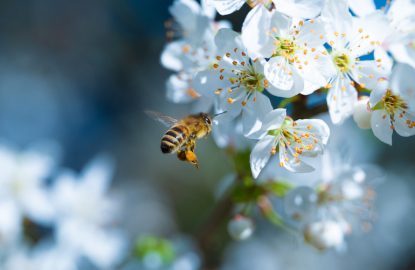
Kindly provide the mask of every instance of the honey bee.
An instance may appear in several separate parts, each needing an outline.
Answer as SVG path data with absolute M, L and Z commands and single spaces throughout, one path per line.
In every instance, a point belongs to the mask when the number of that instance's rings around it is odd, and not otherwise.
M 196 155 L 194 151 L 196 146 L 196 140 L 208 136 L 212 129 L 212 119 L 208 113 L 201 113 L 189 115 L 179 120 L 173 118 L 162 114 L 162 113 L 151 111 L 146 111 L 147 115 L 169 127 L 167 131 L 162 137 L 160 146 L 162 153 L 167 154 L 177 153 L 177 159 L 188 162 L 197 168 L 200 166 Z

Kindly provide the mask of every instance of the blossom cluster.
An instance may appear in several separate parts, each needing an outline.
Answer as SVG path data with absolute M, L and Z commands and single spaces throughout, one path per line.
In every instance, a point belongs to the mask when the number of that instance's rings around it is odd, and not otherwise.
M 98 269 L 110 269 L 116 266 L 123 257 L 126 242 L 123 233 L 114 225 L 117 209 L 115 201 L 108 197 L 106 193 L 109 187 L 113 168 L 112 161 L 108 158 L 103 156 L 94 160 L 78 175 L 73 171 L 59 167 L 56 155 L 36 148 L 18 151 L 6 145 L 0 145 L 0 158 L 2 165 L 2 173 L 0 179 L 0 268 L 8 270 L 23 269 L 39 269 L 46 270 L 51 269 L 68 270 L 85 269 L 81 262 L 86 261 Z
M 168 37 L 172 39 L 165 48 L 161 57 L 162 65 L 175 72 L 167 81 L 167 98 L 176 103 L 191 103 L 193 112 L 210 112 L 214 114 L 213 137 L 219 147 L 236 149 L 236 152 L 249 149 L 250 155 L 249 161 L 252 178 L 257 184 L 269 170 L 274 171 L 273 178 L 278 178 L 281 167 L 288 172 L 304 174 L 314 171 L 316 160 L 324 159 L 324 151 L 330 143 L 330 125 L 343 125 L 348 118 L 353 118 L 359 128 L 372 130 L 373 134 L 382 142 L 391 145 L 393 132 L 405 137 L 415 135 L 415 0 L 395 0 L 378 9 L 372 0 L 359 1 L 351 0 L 203 0 L 199 3 L 194 0 L 175 0 L 170 10 L 174 20 L 168 23 Z M 343 205 L 343 201 L 366 200 L 371 196 L 363 192 L 364 173 L 353 167 L 337 173 L 327 184 L 301 191 L 314 198 L 313 205 L 319 209 L 314 216 L 313 222 L 309 221 L 303 228 L 306 241 L 321 249 L 338 245 L 350 230 L 350 224 L 344 220 L 333 205 Z M 223 16 L 239 11 L 245 3 L 251 8 L 245 18 L 240 32 L 233 31 L 230 22 L 215 20 L 216 12 Z M 319 119 L 310 119 L 327 110 L 331 124 Z M 233 222 L 231 227 L 243 233 L 247 233 Z M 334 244 L 326 241 L 325 234 L 336 240 Z M 253 224 L 239 217 L 248 229 Z M 316 216 L 325 216 L 326 221 L 316 220 Z M 316 240 L 316 233 L 321 236 Z

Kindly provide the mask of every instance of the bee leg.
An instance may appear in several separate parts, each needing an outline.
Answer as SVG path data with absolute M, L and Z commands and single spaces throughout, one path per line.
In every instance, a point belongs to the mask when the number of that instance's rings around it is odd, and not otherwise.
M 199 168 L 199 165 L 197 157 L 195 153 L 191 151 L 186 151 L 185 156 L 186 154 L 186 160 L 197 168 Z
M 185 155 L 186 160 L 197 168 L 199 168 L 198 161 L 196 154 L 194 152 L 195 147 L 196 143 L 196 140 L 192 138 L 186 146 Z
M 182 150 L 178 150 L 177 153 L 177 158 L 182 161 L 187 161 L 186 155 L 186 151 Z

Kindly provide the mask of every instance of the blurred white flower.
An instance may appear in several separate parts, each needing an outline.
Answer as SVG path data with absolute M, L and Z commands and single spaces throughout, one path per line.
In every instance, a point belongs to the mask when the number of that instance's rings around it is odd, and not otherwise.
M 385 38 L 381 45 L 382 46 L 376 50 L 384 50 L 389 51 L 398 62 L 405 63 L 411 65 L 415 68 L 415 46 L 414 48 L 415 37 L 414 33 L 415 29 L 415 1 L 411 0 L 398 0 L 390 1 L 387 7 L 383 9 L 383 13 L 379 10 L 377 10 L 373 0 L 366 0 L 362 1 L 354 0 L 349 0 L 349 4 L 354 13 L 361 17 L 372 16 L 377 13 L 377 16 L 384 16 L 388 22 L 388 26 L 381 28 L 385 34 Z
M 330 248 L 334 248 L 339 247 L 343 244 L 344 238 L 344 234 L 341 225 L 334 221 L 326 220 L 328 221 L 314 222 L 309 224 L 305 227 L 304 232 L 304 237 L 307 242 L 320 250 L 324 250 Z
M 315 169 L 303 161 L 303 157 L 314 157 L 323 153 L 323 150 L 328 141 L 330 131 L 327 125 L 324 121 L 317 119 L 301 119 L 295 121 L 286 115 L 286 109 L 276 109 L 267 114 L 263 121 L 262 127 L 256 136 L 259 140 L 251 152 L 250 158 L 251 170 L 254 178 L 257 178 L 263 168 L 264 168 L 273 154 L 279 153 L 279 163 L 281 167 L 285 167 L 287 170 L 295 172 L 309 172 Z
M 32 270 L 77 270 L 78 268 L 76 264 L 78 258 L 72 253 L 58 246 L 51 245 L 47 247 L 40 247 L 32 249 L 21 247 L 10 253 L 2 266 L 2 269 L 7 270 L 15 270 L 19 269 Z
M 330 60 L 327 51 L 323 45 L 325 42 L 324 35 L 324 28 L 319 19 L 314 20 L 300 21 L 286 16 L 276 11 L 270 12 L 263 7 L 258 7 L 248 15 L 243 25 L 242 32 L 242 39 L 249 53 L 256 57 L 260 57 L 269 58 L 264 67 L 264 73 L 270 84 L 276 88 L 268 91 L 274 95 L 284 97 L 291 97 L 300 93 L 309 94 L 317 89 L 326 85 L 328 79 L 331 74 L 331 70 L 327 68 Z
M 97 266 L 106 269 L 113 267 L 115 263 L 118 263 L 123 255 L 124 239 L 121 233 L 111 228 L 107 228 L 114 222 L 116 215 L 116 206 L 114 201 L 107 197 L 106 193 L 108 190 L 113 169 L 113 165 L 111 161 L 102 157 L 95 160 L 85 168 L 83 172 L 78 176 L 71 172 L 62 172 L 57 179 L 52 191 L 53 203 L 58 214 L 57 219 L 56 237 L 58 244 L 81 256 L 84 256 Z
M 375 136 L 385 143 L 392 145 L 392 134 L 394 130 L 400 135 L 405 137 L 415 135 L 415 101 L 414 97 L 415 93 L 415 69 L 405 64 L 399 64 L 394 67 L 390 80 L 388 84 L 384 83 L 378 85 L 378 88 L 371 92 L 370 103 L 372 111 L 371 124 L 372 130 Z
M 182 32 L 178 39 L 167 44 L 161 55 L 161 62 L 163 66 L 178 73 L 170 76 L 166 84 L 167 90 L 167 98 L 173 102 L 178 103 L 187 103 L 195 101 L 193 110 L 198 112 L 203 111 L 209 111 L 213 104 L 213 100 L 208 96 L 202 96 L 193 82 L 194 75 L 199 71 L 209 68 L 214 60 L 216 49 L 214 42 L 214 34 L 221 28 L 230 26 L 226 21 L 214 22 L 214 14 L 204 0 L 200 6 L 198 2 L 191 0 L 176 0 L 170 9 L 170 11 Z
M 330 66 L 333 71 L 333 75 L 330 79 L 327 88 L 330 88 L 327 97 L 327 102 L 332 121 L 336 124 L 340 124 L 353 113 L 354 106 L 357 101 L 357 92 L 355 89 L 355 83 L 357 83 L 363 88 L 373 89 L 378 80 L 386 76 L 390 73 L 391 63 L 389 57 L 385 54 L 381 52 L 375 52 L 375 60 L 360 60 L 360 56 L 368 54 L 381 44 L 385 35 L 381 35 L 383 27 L 387 27 L 386 21 L 377 16 L 361 18 L 352 17 L 349 11 L 346 1 L 342 0 L 327 0 L 321 16 L 326 29 L 326 37 L 328 42 L 332 49 Z

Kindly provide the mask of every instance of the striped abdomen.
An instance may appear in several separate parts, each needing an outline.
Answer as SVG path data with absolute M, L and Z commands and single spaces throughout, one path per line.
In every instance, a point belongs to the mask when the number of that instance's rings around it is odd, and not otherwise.
M 189 131 L 187 127 L 183 125 L 179 124 L 175 125 L 167 131 L 161 140 L 161 151 L 164 153 L 172 153 L 178 150 L 185 142 L 188 136 Z

